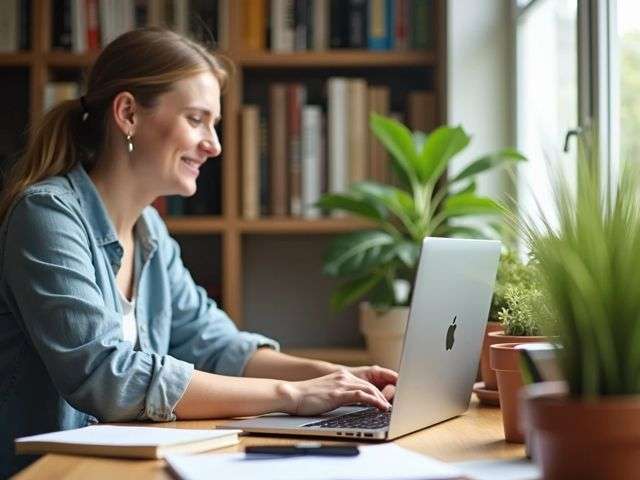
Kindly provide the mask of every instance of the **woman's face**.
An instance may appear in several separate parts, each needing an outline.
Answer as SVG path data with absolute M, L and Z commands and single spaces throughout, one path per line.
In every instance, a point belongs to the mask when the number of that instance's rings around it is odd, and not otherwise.
M 149 109 L 142 109 L 140 125 L 136 128 L 133 139 L 134 150 L 132 159 L 135 163 L 136 176 L 143 182 L 152 181 L 150 188 L 158 195 L 173 195 L 192 196 L 196 191 L 196 181 L 200 168 L 208 158 L 218 156 L 221 152 L 221 146 L 215 128 L 220 119 L 220 88 L 217 80 L 212 73 L 206 72 L 176 82 L 171 90 L 158 98 L 158 103 Z

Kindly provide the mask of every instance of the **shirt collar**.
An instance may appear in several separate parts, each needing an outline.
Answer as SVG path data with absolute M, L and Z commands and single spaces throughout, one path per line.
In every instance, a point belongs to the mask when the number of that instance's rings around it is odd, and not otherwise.
M 113 243 L 119 243 L 115 229 L 100 195 L 97 189 L 82 164 L 78 162 L 67 175 L 68 178 L 79 199 L 97 242 L 102 246 Z M 146 257 L 152 253 L 157 244 L 156 236 L 153 230 L 149 225 L 146 216 L 143 212 L 136 223 L 135 230 L 137 238 L 143 247 L 145 256 Z

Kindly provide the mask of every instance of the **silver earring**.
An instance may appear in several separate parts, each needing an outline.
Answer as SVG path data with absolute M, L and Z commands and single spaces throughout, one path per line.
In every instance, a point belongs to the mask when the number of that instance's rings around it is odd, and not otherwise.
M 132 140 L 132 136 L 129 132 L 126 136 L 127 148 L 129 153 L 133 152 L 134 148 Z

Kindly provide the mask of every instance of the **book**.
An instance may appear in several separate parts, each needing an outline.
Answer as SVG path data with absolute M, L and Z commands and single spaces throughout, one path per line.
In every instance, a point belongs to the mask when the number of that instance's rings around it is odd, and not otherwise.
M 347 154 L 349 168 L 348 175 L 348 180 L 349 184 L 364 181 L 368 176 L 368 117 L 367 94 L 367 82 L 363 79 L 355 78 L 349 80 L 348 85 L 347 103 L 348 105 L 347 120 L 348 124 L 348 141 Z
M 411 130 L 423 132 L 429 134 L 437 125 L 437 116 L 436 99 L 435 94 L 431 91 L 413 91 L 409 93 L 407 105 L 408 123 Z
M 318 208 L 313 205 L 319 200 L 322 186 L 321 151 L 322 121 L 322 111 L 320 106 L 316 105 L 308 105 L 303 108 L 302 123 L 302 209 L 304 218 L 320 218 L 320 212 Z
M 16 454 L 39 454 L 52 453 L 118 457 L 158 459 L 170 454 L 181 453 L 197 453 L 237 444 L 239 430 L 205 430 L 128 426 L 94 425 L 87 427 L 42 434 L 14 439 Z
M 382 183 L 387 183 L 390 178 L 388 153 L 386 149 L 377 138 L 370 131 L 369 135 L 370 167 L 370 178 L 375 181 Z M 377 113 L 384 116 L 389 116 L 390 100 L 390 91 L 389 87 L 383 86 L 374 86 L 369 88 L 368 92 L 369 100 L 369 111 Z
M 0 52 L 13 52 L 18 50 L 19 44 L 20 8 L 18 0 L 8 0 L 2 3 L 3 9 L 3 13 L 0 17 Z
M 287 91 L 287 129 L 288 151 L 290 216 L 302 216 L 302 112 L 306 102 L 307 92 L 306 85 L 299 83 L 288 84 Z
M 243 17 L 244 24 L 243 33 L 243 39 L 245 47 L 250 50 L 264 50 L 266 38 L 266 11 L 267 5 L 265 0 L 244 0 L 242 6 L 244 14 Z
M 274 83 L 269 88 L 269 119 L 268 124 L 270 175 L 271 201 L 270 210 L 271 214 L 277 216 L 287 216 L 288 208 L 287 159 L 287 85 L 283 83 Z
M 328 93 L 328 165 L 329 171 L 328 190 L 332 193 L 341 193 L 347 190 L 348 168 L 347 170 L 348 153 L 348 78 L 333 77 L 328 79 L 327 85 Z
M 329 27 L 328 23 L 329 17 L 329 0 L 313 0 L 312 25 L 312 46 L 314 51 L 323 51 L 328 48 L 329 40 Z
M 245 105 L 242 109 L 242 152 L 243 206 L 243 216 L 247 219 L 254 219 L 258 218 L 260 213 L 259 200 L 260 181 L 259 166 L 260 136 L 259 132 L 260 114 L 259 106 L 254 105 Z

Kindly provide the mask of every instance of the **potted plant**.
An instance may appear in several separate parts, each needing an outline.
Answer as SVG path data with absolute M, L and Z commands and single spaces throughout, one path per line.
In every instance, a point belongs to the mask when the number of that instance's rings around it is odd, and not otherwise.
M 556 219 L 545 221 L 541 226 L 531 221 L 524 221 L 524 231 L 538 262 L 545 299 L 553 310 L 556 321 L 546 329 L 557 337 L 562 348 L 556 353 L 568 390 L 545 391 L 545 384 L 536 385 L 536 389 L 523 389 L 525 417 L 534 441 L 534 456 L 542 469 L 544 478 L 550 480 L 570 478 L 593 479 L 617 479 L 640 478 L 640 349 L 640 173 L 637 165 L 624 164 L 615 187 L 604 189 L 599 178 L 584 161 L 578 173 L 577 189 L 574 193 L 565 180 L 555 186 Z
M 397 177 L 397 185 L 363 182 L 352 184 L 347 192 L 323 195 L 317 205 L 326 211 L 346 212 L 372 222 L 371 229 L 341 235 L 332 242 L 325 256 L 324 269 L 325 274 L 345 279 L 332 296 L 331 303 L 335 311 L 366 298 L 368 302 L 361 306 L 360 325 L 370 348 L 373 361 L 394 369 L 398 367 L 402 338 L 406 324 L 412 284 L 423 239 L 429 236 L 485 237 L 490 235 L 490 225 L 461 225 L 451 221 L 467 216 L 498 215 L 502 211 L 493 199 L 476 194 L 476 175 L 525 158 L 510 148 L 485 155 L 471 162 L 457 174 L 447 178 L 446 170 L 452 159 L 469 144 L 470 138 L 461 127 L 443 126 L 426 135 L 421 132 L 413 132 L 396 120 L 372 113 L 370 117 L 370 127 L 376 137 L 390 153 L 391 165 Z
M 540 289 L 535 287 L 525 288 L 518 286 L 508 288 L 505 294 L 506 304 L 499 313 L 499 318 L 504 330 L 503 332 L 494 332 L 489 335 L 492 341 L 497 339 L 497 343 L 491 343 L 490 364 L 496 375 L 505 435 L 505 439 L 510 442 L 524 442 L 524 436 L 520 427 L 518 400 L 518 393 L 523 384 L 519 363 L 519 353 L 516 347 L 521 344 L 545 341 L 545 337 L 540 335 L 543 323 L 548 321 L 549 315 Z
M 502 253 L 498 268 L 493 296 L 480 361 L 480 376 L 482 381 L 474 385 L 474 390 L 482 404 L 493 405 L 499 405 L 497 381 L 495 372 L 490 366 L 490 344 L 501 343 L 503 339 L 488 336 L 490 333 L 504 331 L 499 316 L 502 310 L 507 307 L 507 291 L 511 288 L 516 287 L 524 289 L 529 289 L 534 287 L 536 281 L 533 267 L 528 263 L 523 262 L 515 249 L 509 249 Z

